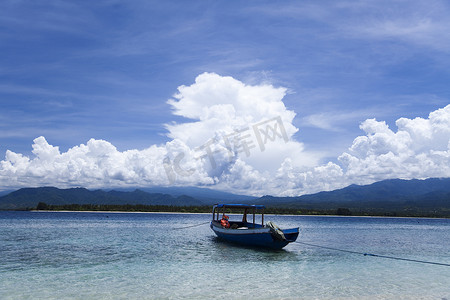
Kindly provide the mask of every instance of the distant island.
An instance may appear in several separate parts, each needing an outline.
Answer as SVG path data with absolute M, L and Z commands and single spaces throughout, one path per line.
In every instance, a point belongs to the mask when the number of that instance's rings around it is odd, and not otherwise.
M 433 178 L 424 180 L 404 180 L 398 179 L 386 180 L 363 186 L 352 185 L 345 188 L 332 191 L 294 197 L 284 197 L 264 196 L 258 198 L 199 188 L 154 188 L 116 191 L 92 190 L 81 188 L 60 189 L 53 187 L 23 188 L 9 193 L 0 197 L 0 210 L 9 210 L 115 211 L 176 212 L 210 213 L 212 204 L 221 202 L 226 203 L 264 204 L 267 208 L 265 213 L 282 214 L 378 216 L 424 217 L 450 217 L 450 178 Z

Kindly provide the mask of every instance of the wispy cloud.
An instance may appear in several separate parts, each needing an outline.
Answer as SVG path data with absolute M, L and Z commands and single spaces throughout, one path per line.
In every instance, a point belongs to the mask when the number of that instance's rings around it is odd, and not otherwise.
M 424 47 L 440 51 L 448 51 L 450 46 L 450 34 L 447 29 L 450 24 L 448 17 L 449 7 L 447 3 L 441 1 L 421 2 L 412 2 L 406 1 L 391 4 L 390 9 L 384 10 L 377 8 L 378 14 L 375 14 L 370 18 L 357 27 L 347 28 L 350 32 L 359 33 L 360 38 L 386 40 L 391 41 L 404 42 L 410 45 Z
M 341 111 L 323 112 L 306 116 L 301 119 L 300 123 L 302 127 L 306 127 L 310 126 L 326 130 L 335 132 L 339 132 L 345 130 L 344 127 L 350 123 L 354 124 L 374 114 L 374 111 L 364 110 L 359 111 Z

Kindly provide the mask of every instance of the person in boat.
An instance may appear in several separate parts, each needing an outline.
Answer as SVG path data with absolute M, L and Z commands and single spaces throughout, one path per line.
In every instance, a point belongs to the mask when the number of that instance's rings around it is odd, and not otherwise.
M 229 218 L 228 216 L 224 214 L 222 217 L 221 221 L 220 222 L 222 226 L 222 227 L 226 228 L 230 228 L 230 224 L 228 220 Z

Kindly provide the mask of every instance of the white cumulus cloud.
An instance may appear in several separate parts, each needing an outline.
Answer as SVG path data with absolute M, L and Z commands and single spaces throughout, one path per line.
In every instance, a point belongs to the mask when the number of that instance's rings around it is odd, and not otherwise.
M 396 123 L 397 130 L 390 128 L 385 122 L 369 119 L 361 123 L 360 127 L 364 134 L 355 138 L 347 151 L 340 155 L 335 163 L 318 164 L 318 156 L 305 150 L 306 146 L 292 137 L 299 129 L 292 124 L 296 113 L 284 107 L 283 98 L 287 90 L 267 84 L 248 85 L 231 77 L 225 77 L 212 73 L 205 73 L 198 76 L 192 85 L 178 87 L 178 93 L 167 102 L 173 107 L 174 114 L 188 118 L 186 122 L 167 124 L 168 135 L 172 140 L 162 145 L 153 145 L 143 150 L 120 151 L 108 141 L 92 139 L 85 144 L 75 146 L 62 153 L 57 146 L 50 145 L 44 137 L 38 137 L 33 141 L 31 157 L 8 150 L 0 164 L 0 189 L 8 189 L 29 186 L 51 185 L 61 187 L 81 186 L 89 188 L 136 187 L 167 185 L 207 186 L 234 192 L 257 195 L 268 194 L 290 196 L 340 188 L 353 183 L 364 184 L 389 178 L 406 178 L 450 177 L 450 105 L 430 113 L 428 118 L 399 118 Z
M 192 148 L 200 147 L 207 143 L 208 139 L 214 138 L 226 148 L 224 136 L 229 136 L 238 131 L 242 131 L 241 137 L 252 133 L 253 125 L 280 117 L 282 124 L 277 127 L 279 133 L 282 125 L 286 134 L 286 138 L 277 139 L 262 151 L 257 149 L 248 150 L 245 154 L 239 153 L 239 157 L 258 171 L 276 171 L 285 159 L 289 158 L 300 166 L 306 165 L 311 166 L 317 163 L 318 156 L 305 151 L 303 144 L 291 138 L 299 130 L 292 123 L 296 113 L 287 109 L 282 100 L 286 93 L 286 88 L 276 88 L 268 84 L 256 85 L 247 85 L 231 77 L 224 77 L 214 73 L 203 73 L 196 78 L 195 83 L 189 86 L 180 86 L 176 95 L 168 103 L 174 108 L 174 114 L 195 120 L 195 121 L 178 124 L 170 124 L 166 126 L 169 131 L 169 137 L 180 140 Z M 257 141 L 253 139 L 251 147 L 258 148 Z M 267 124 L 262 124 L 262 129 L 266 128 Z
M 396 133 L 388 127 L 385 122 L 380 122 L 373 119 L 367 120 L 361 124 L 360 128 L 366 132 L 365 136 L 357 137 L 348 151 L 339 157 L 346 172 L 348 182 L 367 183 L 388 178 L 405 178 L 403 179 L 438 177 L 450 177 L 450 104 L 443 108 L 430 113 L 428 119 L 420 118 L 411 119 L 401 118 L 396 121 L 398 129 Z

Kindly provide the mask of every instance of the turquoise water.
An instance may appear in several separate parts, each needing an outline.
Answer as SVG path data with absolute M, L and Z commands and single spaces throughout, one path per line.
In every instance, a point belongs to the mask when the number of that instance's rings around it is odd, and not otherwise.
M 178 230 L 173 228 L 207 222 L 211 215 L 177 214 L 19 212 L 0 212 L 0 299 L 209 299 L 223 297 L 229 299 L 450 299 L 450 267 L 429 265 L 364 256 L 295 244 L 290 244 L 282 251 L 267 251 L 239 247 L 220 242 L 207 225 Z M 299 241 L 350 250 L 446 263 L 450 263 L 450 220 L 436 219 L 365 218 L 352 217 L 267 216 L 266 220 L 272 220 L 281 227 L 300 227 Z

